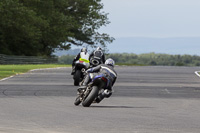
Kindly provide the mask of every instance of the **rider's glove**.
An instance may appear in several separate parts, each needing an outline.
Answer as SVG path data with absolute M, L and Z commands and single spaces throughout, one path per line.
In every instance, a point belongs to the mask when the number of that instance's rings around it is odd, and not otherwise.
M 87 71 L 86 69 L 86 73 L 91 73 L 92 71 L 92 69 L 88 69 Z
M 85 73 L 88 74 L 88 70 L 86 70 Z

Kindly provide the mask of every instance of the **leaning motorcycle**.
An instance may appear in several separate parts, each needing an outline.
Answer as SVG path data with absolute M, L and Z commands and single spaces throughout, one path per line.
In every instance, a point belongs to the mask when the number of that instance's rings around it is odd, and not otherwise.
M 81 81 L 83 80 L 85 73 L 85 72 L 89 67 L 89 62 L 87 60 L 83 59 L 79 59 L 79 60 L 75 62 L 75 69 L 74 67 L 75 70 L 73 78 L 74 80 L 74 85 L 77 86 L 78 86 Z
M 82 101 L 82 105 L 85 107 L 89 107 L 92 103 L 95 103 L 95 99 L 99 96 L 98 95 L 102 93 L 107 85 L 108 81 L 108 80 L 104 74 L 99 75 L 95 76 L 93 80 L 87 85 L 86 89 L 81 91 L 82 92 L 78 92 L 78 95 L 74 103 L 77 107 Z

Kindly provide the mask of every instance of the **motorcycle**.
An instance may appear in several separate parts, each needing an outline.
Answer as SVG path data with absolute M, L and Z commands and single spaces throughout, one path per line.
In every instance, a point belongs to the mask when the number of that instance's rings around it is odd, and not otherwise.
M 75 70 L 73 78 L 74 80 L 74 85 L 76 86 L 80 85 L 79 84 L 83 79 L 85 75 L 85 71 L 89 68 L 89 62 L 88 64 L 85 60 L 84 62 L 84 59 L 82 59 L 75 62 L 75 69 L 74 67 Z
M 99 95 L 100 94 L 104 91 L 105 87 L 107 86 L 108 80 L 106 77 L 106 75 L 103 74 L 95 76 L 93 80 L 87 85 L 86 89 L 81 91 L 82 92 L 78 92 L 78 95 L 74 103 L 77 107 L 82 101 L 82 106 L 87 107 L 89 107 L 92 103 L 96 103 L 96 99 Z

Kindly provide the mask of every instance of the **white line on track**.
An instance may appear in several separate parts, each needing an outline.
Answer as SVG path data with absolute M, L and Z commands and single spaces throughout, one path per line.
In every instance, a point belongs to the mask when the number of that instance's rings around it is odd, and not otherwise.
M 56 69 L 67 68 L 65 67 L 58 67 L 54 68 L 49 68 L 35 69 L 29 71 L 31 72 L 39 70 L 45 70 L 52 69 Z M 19 74 L 17 74 L 15 75 L 1 79 L 0 82 L 3 81 L 7 80 L 17 75 Z
M 199 78 L 200 76 L 199 72 L 200 72 L 200 71 L 199 71 L 195 71 L 195 73 Z
M 9 76 L 11 77 L 4 78 L 0 80 L 0 82 L 11 78 L 15 76 Z
M 169 91 L 166 87 L 165 91 L 169 94 L 171 93 Z

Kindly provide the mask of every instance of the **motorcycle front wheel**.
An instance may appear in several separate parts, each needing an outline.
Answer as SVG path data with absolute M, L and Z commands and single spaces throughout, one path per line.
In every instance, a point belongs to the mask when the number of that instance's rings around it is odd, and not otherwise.
M 74 103 L 74 105 L 78 106 L 81 102 L 80 97 L 81 99 L 80 94 L 76 99 Z

